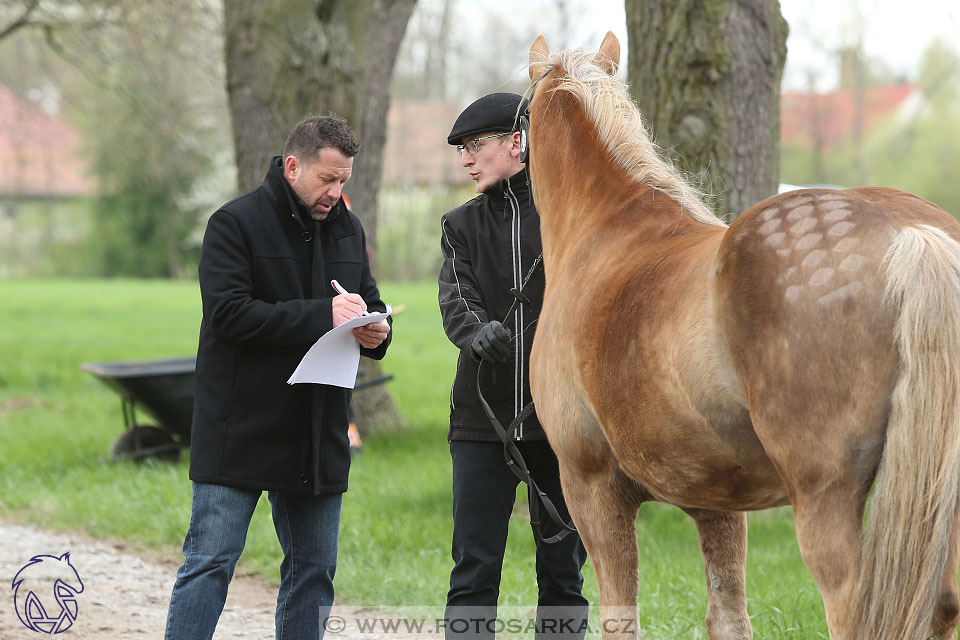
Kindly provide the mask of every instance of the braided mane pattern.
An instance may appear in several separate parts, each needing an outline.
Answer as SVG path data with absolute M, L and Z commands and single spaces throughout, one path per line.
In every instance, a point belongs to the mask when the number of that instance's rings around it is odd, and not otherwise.
M 575 97 L 596 125 L 598 136 L 604 142 L 614 161 L 626 170 L 633 180 L 663 193 L 673 199 L 693 218 L 701 223 L 718 226 L 727 226 L 702 202 L 700 191 L 688 183 L 674 166 L 662 159 L 644 124 L 640 111 L 629 96 L 626 84 L 614 78 L 594 63 L 594 54 L 583 49 L 551 51 L 549 58 L 540 64 L 546 67 L 562 68 L 568 73 L 556 87 L 554 91 L 567 91 Z

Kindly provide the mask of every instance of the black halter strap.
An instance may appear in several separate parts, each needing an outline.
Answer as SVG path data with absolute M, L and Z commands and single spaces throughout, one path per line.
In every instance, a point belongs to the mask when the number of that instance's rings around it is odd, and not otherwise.
M 481 392 L 480 373 L 483 362 L 481 361 L 477 373 L 477 393 L 482 407 L 493 428 L 504 444 L 504 455 L 507 466 L 528 487 L 528 501 L 532 526 L 537 536 L 545 543 L 550 544 L 558 542 L 576 529 L 571 522 L 564 522 L 552 501 L 538 486 L 532 477 L 514 438 L 514 434 L 523 421 L 535 413 L 535 406 L 531 400 L 513 419 L 507 427 L 503 426 L 496 416 Z M 507 325 L 518 303 L 528 304 L 529 300 L 523 292 L 536 270 L 542 266 L 542 253 L 534 262 L 527 274 L 520 288 L 511 290 L 514 298 L 502 324 Z M 561 527 L 561 531 L 549 538 L 544 538 L 540 528 L 541 521 L 540 508 L 541 503 L 553 522 Z

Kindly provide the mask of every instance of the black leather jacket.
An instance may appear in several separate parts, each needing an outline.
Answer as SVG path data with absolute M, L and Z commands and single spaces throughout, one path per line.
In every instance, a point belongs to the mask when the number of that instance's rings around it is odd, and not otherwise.
M 483 395 L 504 427 L 531 401 L 528 376 L 530 351 L 543 299 L 544 283 L 542 267 L 536 270 L 523 292 L 531 302 L 516 305 L 510 318 L 505 318 L 514 299 L 510 289 L 519 289 L 541 251 L 539 215 L 533 204 L 525 169 L 441 217 L 443 261 L 439 277 L 439 301 L 445 333 L 460 351 L 450 402 L 450 440 L 499 440 L 480 404 L 477 392 L 477 374 L 479 363 L 470 350 L 471 341 L 482 326 L 493 319 L 503 322 L 513 333 L 514 356 L 499 365 L 482 364 L 480 384 Z M 529 440 L 545 439 L 535 415 L 524 420 L 515 435 L 517 439 Z

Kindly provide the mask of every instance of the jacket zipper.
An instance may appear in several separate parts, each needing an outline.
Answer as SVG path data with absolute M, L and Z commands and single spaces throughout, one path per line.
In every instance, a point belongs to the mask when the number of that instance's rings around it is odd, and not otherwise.
M 524 333 L 523 304 L 518 303 L 514 315 L 514 322 L 516 342 L 514 350 L 514 417 L 522 410 L 523 401 L 524 373 L 523 369 Z M 504 189 L 504 197 L 509 202 L 512 214 L 511 219 L 512 272 L 515 289 L 519 290 L 522 283 L 522 257 L 520 239 L 520 228 L 519 205 L 515 195 L 507 182 Z M 522 421 L 516 432 L 515 440 L 522 440 L 524 428 Z

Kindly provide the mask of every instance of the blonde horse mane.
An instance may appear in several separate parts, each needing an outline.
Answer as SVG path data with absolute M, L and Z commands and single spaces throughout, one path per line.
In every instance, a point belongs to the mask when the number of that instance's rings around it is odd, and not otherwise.
M 674 200 L 693 218 L 701 223 L 718 226 L 727 226 L 703 202 L 701 192 L 687 182 L 673 165 L 663 159 L 647 130 L 638 108 L 629 96 L 626 84 L 618 80 L 595 63 L 594 54 L 582 49 L 552 51 L 544 62 L 534 63 L 546 67 L 562 67 L 568 74 L 554 90 L 569 92 L 575 97 L 595 124 L 599 138 L 603 141 L 615 162 L 626 170 L 633 180 L 665 194 Z

